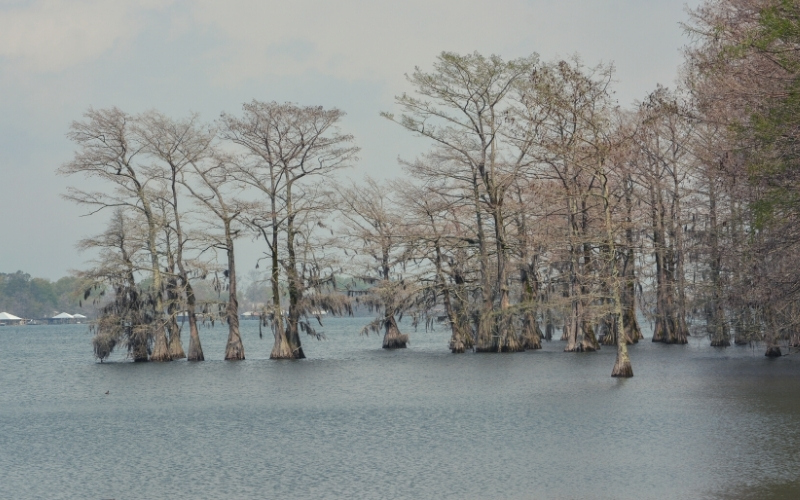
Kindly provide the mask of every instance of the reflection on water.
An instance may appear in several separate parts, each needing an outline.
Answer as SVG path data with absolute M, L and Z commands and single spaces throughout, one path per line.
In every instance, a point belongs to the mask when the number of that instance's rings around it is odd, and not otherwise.
M 257 324 L 244 322 L 245 362 L 222 362 L 226 331 L 219 327 L 201 332 L 207 362 L 200 363 L 132 364 L 117 356 L 109 363 L 94 363 L 85 325 L 0 328 L 0 498 L 456 498 L 460 499 L 531 498 L 729 499 L 800 498 L 800 365 L 794 355 L 770 361 L 749 348 L 711 349 L 701 339 L 684 346 L 666 346 L 645 341 L 631 349 L 635 378 L 612 380 L 613 347 L 596 353 L 566 354 L 560 342 L 547 343 L 542 351 L 500 355 L 450 355 L 445 331 L 412 333 L 410 349 L 388 352 L 380 349 L 380 338 L 357 336 L 364 319 L 329 319 L 326 324 L 327 341 L 305 340 L 306 361 L 267 361 L 272 339 L 259 339 Z

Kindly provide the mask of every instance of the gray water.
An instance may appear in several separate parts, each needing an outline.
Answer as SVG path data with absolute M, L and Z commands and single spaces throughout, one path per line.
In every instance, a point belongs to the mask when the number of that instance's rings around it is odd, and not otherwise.
M 412 341 L 408 349 L 388 352 L 380 348 L 380 337 L 357 335 L 365 319 L 326 319 L 326 340 L 303 339 L 307 361 L 268 361 L 271 338 L 259 339 L 257 323 L 243 322 L 246 362 L 222 362 L 226 333 L 224 326 L 200 331 L 207 361 L 133 364 L 117 353 L 107 364 L 94 362 L 86 325 L 0 327 L 0 498 L 155 498 L 207 498 L 610 499 L 739 499 L 800 498 L 800 362 L 795 355 L 769 360 L 760 348 L 710 349 L 705 339 L 694 339 L 688 346 L 667 346 L 646 341 L 630 348 L 635 377 L 628 380 L 611 379 L 615 349 L 579 354 L 562 353 L 562 342 L 548 342 L 540 352 L 451 355 L 446 347 L 448 332 L 410 332 Z

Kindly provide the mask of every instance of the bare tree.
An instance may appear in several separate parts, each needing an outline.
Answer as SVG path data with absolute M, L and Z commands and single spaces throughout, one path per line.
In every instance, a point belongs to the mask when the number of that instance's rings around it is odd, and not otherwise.
M 106 182 L 113 188 L 90 192 L 70 188 L 66 197 L 74 202 L 91 207 L 94 213 L 109 207 L 123 207 L 140 212 L 147 227 L 147 248 L 150 255 L 150 270 L 153 284 L 154 320 L 152 324 L 154 344 L 150 359 L 154 361 L 171 361 L 166 335 L 163 302 L 163 284 L 157 238 L 162 223 L 152 206 L 152 192 L 159 190 L 156 186 L 161 180 L 147 164 L 140 161 L 143 145 L 138 142 L 133 130 L 134 118 L 116 108 L 103 110 L 91 109 L 84 114 L 84 121 L 73 122 L 68 136 L 78 147 L 73 160 L 62 166 L 58 172 L 63 175 L 79 174 Z
M 474 348 L 474 337 L 470 322 L 471 315 L 469 273 L 469 258 L 474 242 L 472 228 L 466 228 L 459 218 L 464 215 L 470 220 L 469 200 L 458 195 L 459 190 L 446 185 L 413 185 L 404 184 L 401 196 L 401 203 L 408 218 L 406 232 L 407 243 L 411 246 L 411 258 L 430 261 L 433 266 L 433 275 L 429 285 L 423 288 L 432 298 L 427 304 L 428 308 L 436 307 L 439 296 L 452 334 L 448 345 L 452 353 L 463 353 Z M 416 169 L 425 168 L 418 162 Z
M 409 130 L 433 141 L 435 153 L 464 170 L 454 178 L 467 178 L 470 183 L 463 187 L 470 192 L 474 204 L 481 269 L 483 302 L 478 324 L 476 350 L 484 352 L 511 352 L 523 349 L 512 324 L 508 262 L 511 251 L 508 239 L 505 207 L 508 190 L 521 171 L 529 167 L 529 158 L 517 149 L 517 144 L 502 134 L 503 128 L 512 126 L 511 115 L 512 102 L 509 96 L 518 80 L 530 77 L 538 60 L 536 55 L 506 62 L 497 56 L 485 57 L 477 53 L 464 56 L 443 52 L 434 64 L 434 73 L 424 73 L 418 67 L 409 78 L 420 98 L 404 94 L 395 99 L 403 114 L 397 118 L 388 112 L 382 114 Z M 493 234 L 495 268 L 493 280 L 489 266 L 490 240 L 485 233 L 487 221 Z M 498 309 L 493 308 L 497 300 Z
M 98 250 L 98 256 L 93 267 L 78 274 L 86 284 L 84 299 L 88 298 L 92 290 L 101 290 L 100 299 L 104 296 L 107 289 L 112 292 L 110 300 L 101 306 L 98 318 L 92 323 L 94 354 L 101 362 L 108 358 L 118 344 L 124 345 L 134 362 L 148 361 L 150 344 L 152 340 L 152 332 L 149 327 L 152 320 L 152 313 L 147 306 L 149 302 L 136 281 L 135 275 L 141 270 L 140 255 L 146 251 L 145 236 L 138 221 L 127 217 L 122 208 L 115 208 L 106 231 L 97 236 L 81 240 L 77 247 L 82 250 Z
M 363 329 L 362 333 L 384 329 L 383 349 L 406 348 L 409 336 L 400 332 L 396 318 L 401 317 L 404 311 L 414 305 L 416 288 L 401 276 L 408 261 L 408 242 L 404 230 L 403 217 L 396 202 L 390 197 L 395 193 L 388 185 L 382 185 L 368 176 L 361 185 L 337 186 L 337 203 L 343 228 L 341 232 L 346 251 L 352 251 L 354 260 L 358 254 L 367 261 L 359 264 L 353 277 L 371 285 L 371 293 L 367 302 L 370 307 L 380 310 L 380 315 Z
M 271 262 L 271 274 L 275 344 L 270 357 L 274 359 L 297 359 L 304 358 L 299 336 L 301 322 L 303 296 L 306 285 L 303 280 L 297 245 L 303 222 L 316 218 L 326 207 L 303 190 L 314 189 L 314 181 L 326 178 L 334 172 L 350 165 L 359 149 L 351 145 L 353 136 L 340 133 L 338 126 L 345 113 L 337 109 L 326 110 L 317 106 L 302 107 L 292 104 L 282 104 L 253 101 L 244 105 L 242 118 L 223 114 L 220 120 L 222 138 L 240 147 L 241 154 L 235 158 L 235 168 L 232 172 L 240 182 L 257 189 L 266 196 L 266 209 L 248 220 L 257 228 L 268 244 L 267 255 Z M 288 291 L 289 309 L 284 328 L 280 304 L 280 266 L 284 269 Z
M 212 149 L 213 133 L 203 130 L 197 116 L 193 115 L 184 120 L 173 120 L 156 111 L 152 111 L 139 118 L 137 134 L 147 153 L 159 163 L 155 164 L 166 184 L 166 199 L 171 210 L 171 223 L 168 228 L 175 236 L 174 254 L 169 252 L 170 261 L 169 266 L 172 270 L 177 264 L 177 270 L 169 291 L 173 308 L 170 318 L 171 331 L 170 340 L 170 352 L 174 359 L 185 357 L 180 341 L 180 331 L 174 314 L 179 310 L 174 307 L 183 291 L 186 297 L 185 306 L 188 317 L 190 332 L 188 361 L 200 361 L 204 359 L 198 331 L 196 312 L 196 298 L 190 280 L 191 271 L 187 264 L 188 258 L 185 253 L 189 237 L 182 223 L 184 216 L 180 194 L 181 178 L 192 165 L 205 162 Z M 180 278 L 180 288 L 176 279 Z
M 600 347 L 594 331 L 592 306 L 596 300 L 597 276 L 595 248 L 605 238 L 598 238 L 597 231 L 603 224 L 602 210 L 597 203 L 598 178 L 595 167 L 604 157 L 602 142 L 609 131 L 609 121 L 615 107 L 611 95 L 610 85 L 614 67 L 601 65 L 587 69 L 576 56 L 570 62 L 565 60 L 542 66 L 523 92 L 522 100 L 526 107 L 525 115 L 529 121 L 542 122 L 536 129 L 536 148 L 533 153 L 540 167 L 538 177 L 545 182 L 554 182 L 559 188 L 564 206 L 562 218 L 565 224 L 565 262 L 560 266 L 564 271 L 562 282 L 564 293 L 568 299 L 563 338 L 567 343 L 565 352 L 595 351 Z
M 208 231 L 206 235 L 210 246 L 225 252 L 227 259 L 227 268 L 223 271 L 227 282 L 228 299 L 226 309 L 226 319 L 229 331 L 224 360 L 244 360 L 245 355 L 239 328 L 239 322 L 236 267 L 234 242 L 243 230 L 240 223 L 243 213 L 252 205 L 238 200 L 235 196 L 240 189 L 231 174 L 232 166 L 230 159 L 220 154 L 215 154 L 201 162 L 191 161 L 181 176 L 181 183 L 194 198 L 210 219 L 209 224 L 212 228 L 217 224 L 221 225 L 221 233 Z

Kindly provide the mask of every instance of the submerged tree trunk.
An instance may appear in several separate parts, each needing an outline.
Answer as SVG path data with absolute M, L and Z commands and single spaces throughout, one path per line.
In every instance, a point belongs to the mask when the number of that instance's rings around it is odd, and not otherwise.
M 229 330 L 224 360 L 245 360 L 245 354 L 240 334 L 239 327 L 237 286 L 234 251 L 234 244 L 231 236 L 230 221 L 226 221 L 225 226 L 226 250 L 227 254 L 228 266 L 229 296 L 226 313 Z
M 541 349 L 541 343 L 542 333 L 537 322 L 536 313 L 537 300 L 539 292 L 539 281 L 536 275 L 536 258 L 530 264 L 520 269 L 520 276 L 522 288 L 522 292 L 521 303 L 525 304 L 529 309 L 524 312 L 522 323 L 522 329 L 520 337 L 522 349 L 529 349 L 534 350 Z M 528 260 L 527 250 L 523 250 L 523 259 Z M 523 224 L 522 229 L 526 229 Z
M 542 348 L 541 342 L 542 334 L 535 315 L 532 311 L 526 311 L 523 317 L 521 337 L 522 347 L 523 349 L 536 350 Z
M 435 265 L 437 276 L 437 280 L 441 291 L 446 314 L 451 328 L 451 337 L 449 341 L 448 346 L 452 353 L 465 353 L 467 349 L 472 349 L 473 345 L 472 336 L 468 333 L 465 318 L 463 306 L 463 298 L 460 296 L 463 288 L 463 279 L 457 270 L 453 271 L 455 284 L 454 293 L 455 297 L 451 297 L 451 289 L 446 280 L 443 268 L 443 262 L 441 248 L 438 241 L 435 244 Z
M 172 360 L 169 350 L 165 327 L 163 301 L 162 298 L 162 277 L 159 269 L 158 256 L 155 243 L 155 225 L 151 223 L 149 242 L 153 275 L 154 313 L 154 318 L 152 324 L 154 344 L 150 359 L 157 362 L 164 362 Z
M 583 228 L 587 227 L 586 210 L 580 224 L 579 219 L 581 212 L 578 204 L 579 200 L 573 195 L 568 194 L 570 239 L 569 246 L 570 261 L 569 266 L 569 274 L 568 295 L 571 299 L 571 306 L 564 323 L 562 338 L 568 342 L 563 352 L 574 352 L 595 351 L 600 348 L 592 327 L 585 319 L 585 285 L 581 280 L 581 270 L 585 274 L 589 272 L 591 265 L 591 251 L 588 244 L 580 243 L 584 234 Z M 581 267 L 581 258 L 583 258 L 583 267 Z
M 716 201 L 716 190 L 713 178 L 709 178 L 709 190 L 710 248 L 712 288 L 711 300 L 708 306 L 707 323 L 708 332 L 711 339 L 711 346 L 718 347 L 726 347 L 731 345 L 730 334 L 725 318 L 722 299 L 721 266 L 722 258 L 719 240 Z
M 615 364 L 612 370 L 612 377 L 628 378 L 633 377 L 633 372 L 627 348 L 627 342 L 621 335 L 617 335 L 617 355 Z M 623 314 L 618 302 L 616 314 L 616 317 L 622 319 Z
M 555 326 L 553 320 L 553 315 L 551 309 L 548 308 L 545 312 L 545 334 L 544 338 L 548 341 L 552 340 L 555 330 Z
M 301 345 L 294 344 L 290 339 L 298 337 L 290 332 L 292 321 L 287 321 L 286 328 L 280 329 L 273 323 L 273 329 L 275 341 L 270 355 L 270 359 L 301 359 L 305 358 Z
M 168 281 L 168 304 L 167 308 L 168 316 L 169 346 L 169 352 L 172 359 L 181 359 L 186 357 L 181 341 L 181 328 L 177 320 L 177 316 L 179 312 L 179 296 L 177 278 L 172 276 Z
M 299 323 L 300 315 L 299 304 L 302 292 L 297 269 L 297 262 L 295 246 L 294 210 L 292 202 L 292 186 L 289 182 L 286 187 L 286 211 L 288 215 L 286 220 L 287 244 L 287 270 L 289 307 L 285 330 L 275 329 L 275 342 L 270 357 L 272 359 L 305 359 L 299 335 Z
M 400 331 L 393 314 L 389 313 L 384 322 L 385 331 L 382 348 L 386 349 L 407 348 L 408 335 L 402 334 Z
M 593 352 L 600 349 L 600 345 L 595 334 L 594 328 L 591 323 L 584 318 L 582 328 L 583 335 L 581 342 L 582 351 L 587 352 Z M 595 270 L 595 266 L 592 253 L 592 246 L 587 242 L 583 242 L 583 276 L 590 276 Z M 581 211 L 582 215 L 581 234 L 585 236 L 589 233 L 590 224 L 588 215 L 589 211 L 587 205 L 586 197 L 582 199 Z M 580 290 L 581 294 L 580 299 L 584 304 L 584 311 L 586 304 L 586 297 L 590 296 L 590 288 L 581 282 Z
M 123 326 L 128 331 L 129 353 L 134 362 L 148 362 L 149 352 L 148 346 L 149 342 L 148 328 L 144 325 L 138 325 L 134 326 L 130 324 Z
M 154 320 L 152 325 L 154 342 L 153 348 L 150 359 L 156 362 L 162 362 L 171 361 L 172 359 L 169 353 L 169 349 L 163 318 Z
M 629 174 L 625 183 L 625 196 L 626 218 L 625 239 L 627 247 L 624 252 L 622 277 L 624 278 L 624 285 L 621 296 L 623 312 L 622 324 L 629 344 L 637 343 L 644 338 L 640 328 L 636 314 L 636 270 L 634 249 L 636 243 L 634 238 L 633 223 L 633 181 Z
M 481 305 L 475 328 L 476 333 L 475 352 L 497 352 L 498 344 L 495 334 L 493 308 L 493 298 L 489 276 L 489 260 L 481 208 L 478 174 L 473 172 L 472 185 L 474 207 L 477 226 L 477 238 L 479 249 L 480 261 Z
M 612 371 L 612 377 L 630 378 L 634 376 L 627 348 L 627 338 L 624 324 L 620 324 L 625 320 L 622 308 L 622 288 L 617 266 L 616 249 L 610 203 L 610 196 L 608 188 L 608 179 L 602 169 L 599 175 L 603 189 L 603 200 L 605 223 L 607 234 L 607 244 L 609 251 L 609 258 L 612 298 L 614 305 L 614 321 L 617 332 L 617 355 L 614 367 Z
M 193 289 L 187 279 L 185 284 L 186 288 L 187 302 L 187 313 L 189 317 L 190 340 L 187 358 L 188 361 L 204 361 L 204 356 L 199 336 L 196 315 L 196 298 Z
M 651 187 L 651 198 L 653 205 L 652 214 L 653 220 L 654 248 L 656 268 L 656 314 L 654 331 L 652 341 L 673 344 L 687 344 L 687 332 L 682 326 L 686 324 L 678 319 L 678 309 L 675 303 L 676 299 L 674 257 L 671 247 L 667 247 L 663 200 L 659 189 Z
M 583 352 L 583 346 L 581 342 L 583 334 L 583 309 L 581 301 L 578 297 L 573 297 L 571 308 L 571 312 L 566 316 L 563 328 L 563 335 L 568 343 L 563 352 Z

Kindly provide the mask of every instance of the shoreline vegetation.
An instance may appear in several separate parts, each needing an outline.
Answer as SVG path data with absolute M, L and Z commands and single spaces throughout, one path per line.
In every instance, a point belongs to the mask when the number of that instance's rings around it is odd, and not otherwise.
M 99 255 L 89 268 L 76 274 L 84 285 L 84 301 L 94 294 L 99 313 L 93 324 L 95 356 L 102 361 L 119 345 L 136 361 L 203 360 L 197 316 L 228 325 L 226 360 L 246 359 L 239 329 L 239 289 L 235 245 L 242 237 L 260 241 L 264 254 L 255 264 L 264 298 L 259 304 L 260 334 L 273 333 L 272 359 L 304 359 L 301 334 L 321 339 L 322 314 L 351 315 L 359 306 L 375 314 L 362 333 L 382 335 L 385 349 L 405 348 L 411 339 L 398 325 L 407 315 L 415 328 L 442 319 L 451 331 L 450 351 L 500 353 L 536 350 L 560 330 L 565 352 L 593 352 L 605 345 L 617 350 L 612 377 L 634 376 L 628 346 L 643 340 L 638 315 L 654 324 L 652 342 L 686 345 L 689 336 L 707 336 L 712 347 L 763 343 L 766 357 L 782 356 L 782 346 L 800 347 L 800 275 L 796 263 L 800 242 L 800 173 L 796 141 L 800 126 L 800 6 L 788 0 L 713 0 L 691 11 L 685 29 L 691 40 L 676 89 L 659 86 L 631 106 L 623 107 L 614 99 L 614 64 L 587 65 L 577 56 L 547 62 L 535 54 L 507 61 L 496 55 L 440 53 L 429 72 L 418 68 L 406 76 L 411 92 L 395 97 L 395 109 L 380 114 L 431 146 L 425 154 L 399 160 L 406 172 L 402 179 L 347 181 L 343 172 L 359 159 L 355 138 L 342 130 L 342 109 L 252 100 L 237 114 L 222 113 L 214 122 L 204 122 L 196 115 L 175 119 L 154 110 L 134 115 L 116 108 L 89 109 L 66 134 L 75 146 L 74 158 L 57 169 L 60 175 L 92 179 L 104 187 L 96 192 L 71 187 L 65 196 L 94 214 L 108 214 L 106 230 L 79 243 Z M 185 353 L 177 314 L 188 315 L 189 349 Z M 218 296 L 199 300 L 194 290 L 210 286 Z

